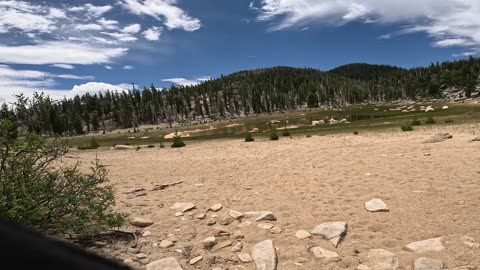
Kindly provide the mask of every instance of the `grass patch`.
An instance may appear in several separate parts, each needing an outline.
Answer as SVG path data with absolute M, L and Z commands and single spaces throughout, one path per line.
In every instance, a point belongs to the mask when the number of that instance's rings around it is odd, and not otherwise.
M 353 133 L 354 135 L 358 135 L 360 133 L 358 131 L 354 131 Z
M 414 130 L 411 124 L 409 123 L 407 123 L 401 126 L 401 130 L 405 132 L 413 131 Z
M 254 142 L 254 140 L 255 140 L 251 134 L 247 134 L 245 137 L 245 142 Z
M 290 136 L 290 132 L 286 130 L 285 129 L 282 133 L 282 136 L 286 137 Z
M 270 135 L 270 140 L 275 141 L 275 140 L 279 140 L 279 137 L 276 131 L 273 131 Z
M 416 119 L 412 120 L 410 124 L 413 126 L 420 126 L 421 124 L 421 123 L 418 119 L 414 118 Z
M 432 117 L 428 117 L 425 123 L 428 124 L 435 124 L 436 122 L 434 118 Z

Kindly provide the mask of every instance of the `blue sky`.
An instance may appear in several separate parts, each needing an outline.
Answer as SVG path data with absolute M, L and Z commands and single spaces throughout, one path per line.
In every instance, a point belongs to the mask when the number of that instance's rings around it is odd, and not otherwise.
M 44 91 L 55 98 L 82 93 L 125 88 L 133 82 L 140 87 L 154 84 L 158 87 L 167 87 L 172 84 L 194 84 L 206 79 L 242 70 L 274 66 L 311 67 L 326 70 L 348 63 L 359 62 L 395 65 L 405 67 L 423 66 L 438 61 L 459 59 L 471 55 L 478 55 L 480 43 L 480 3 L 476 0 L 392 0 L 388 1 L 368 0 L 117 0 L 44 0 L 0 0 L 0 101 L 11 100 L 12 94 L 22 92 L 29 96 L 35 91 Z

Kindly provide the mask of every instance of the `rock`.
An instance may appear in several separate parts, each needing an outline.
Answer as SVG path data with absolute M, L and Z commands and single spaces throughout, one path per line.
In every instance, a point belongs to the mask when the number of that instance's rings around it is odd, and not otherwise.
M 301 230 L 297 231 L 295 236 L 299 239 L 304 239 L 312 237 L 310 236 L 312 235 L 308 232 L 304 230 Z
M 215 267 L 210 270 L 221 270 L 223 269 L 219 267 Z
M 250 225 L 253 223 L 247 220 L 245 220 L 243 221 L 242 222 L 238 224 L 238 228 L 242 228 L 250 226 Z
M 231 252 L 240 252 L 243 248 L 243 242 L 239 242 L 233 246 L 231 250 Z
M 397 256 L 393 253 L 386 250 L 380 249 L 372 249 L 368 251 L 367 259 L 368 261 L 368 266 L 376 270 L 395 270 L 399 268 L 399 260 Z
M 449 106 L 443 106 L 442 109 L 445 110 L 449 109 Z
M 117 145 L 112 148 L 115 150 L 122 150 L 137 149 L 134 146 L 124 145 Z
M 174 246 L 174 243 L 170 241 L 166 240 L 162 240 L 159 246 L 162 248 L 168 248 Z
M 136 257 L 139 259 L 143 259 L 149 257 L 145 254 L 143 253 L 140 253 L 136 254 Z
M 147 227 L 153 224 L 153 221 L 147 218 L 139 217 L 134 217 L 130 219 L 129 218 L 129 223 L 134 226 L 139 227 Z
M 388 212 L 389 210 L 388 206 L 381 200 L 377 198 L 375 198 L 365 203 L 365 207 L 367 211 L 374 212 Z
M 252 261 L 252 259 L 250 255 L 249 254 L 245 254 L 246 253 L 242 254 L 238 254 L 238 258 L 239 258 L 241 262 L 246 263 L 248 263 Z
M 222 219 L 219 223 L 222 225 L 226 225 L 225 226 L 230 224 L 234 222 L 234 219 L 233 218 L 229 216 L 230 217 L 226 217 Z
M 329 262 L 333 262 L 340 261 L 340 256 L 335 252 L 324 249 L 320 247 L 313 247 L 308 250 L 313 253 L 316 258 L 323 259 Z
M 174 214 L 175 217 L 179 217 L 184 216 L 184 213 L 182 212 L 178 212 Z
M 318 121 L 312 121 L 312 126 L 322 125 L 326 123 L 325 122 L 324 120 L 320 120 Z
M 247 212 L 243 215 L 247 218 L 255 218 L 255 221 L 275 221 L 277 220 L 273 213 L 269 211 L 256 211 L 252 212 Z
M 274 227 L 270 229 L 270 232 L 273 234 L 279 234 L 283 231 L 282 230 L 280 227 L 276 226 L 274 226 Z
M 222 242 L 216 245 L 213 251 L 217 251 L 227 247 L 232 246 L 233 243 L 229 240 Z
M 196 257 L 191 259 L 189 262 L 190 265 L 194 265 L 204 259 L 203 258 L 202 256 L 198 256 Z
M 332 119 L 329 120 L 329 124 L 333 125 L 334 124 L 338 124 L 339 122 L 339 121 L 332 118 Z
M 259 223 L 257 226 L 260 228 L 267 230 L 268 230 L 274 227 L 274 225 L 273 224 L 265 223 Z
M 233 235 L 234 238 L 237 239 L 241 239 L 245 238 L 244 234 L 240 231 L 235 231 Z
M 252 257 L 258 270 L 276 270 L 277 266 L 277 258 L 276 251 L 273 244 L 273 240 L 266 240 L 259 243 L 252 247 Z
M 324 239 L 329 240 L 336 248 L 346 234 L 347 232 L 347 223 L 345 222 L 327 222 L 319 225 L 314 228 L 311 232 L 311 234 L 318 235 L 322 236 Z
M 417 259 L 416 259 L 414 263 L 414 270 L 440 270 L 444 269 L 444 265 L 443 261 L 439 260 L 422 257 Z
M 178 263 L 176 259 L 172 257 L 170 257 L 163 259 L 159 260 L 149 263 L 146 267 L 147 270 L 183 270 L 179 264 Z
M 251 133 L 259 132 L 259 129 L 258 128 L 254 128 L 250 131 L 248 132 Z
M 217 222 L 213 219 L 211 219 L 207 221 L 207 225 L 210 226 L 217 224 L 215 223 Z
M 453 136 L 448 133 L 439 133 L 433 136 L 428 139 L 424 140 L 423 143 L 437 143 L 442 142 L 448 139 L 451 139 Z
M 215 226 L 217 227 L 213 227 L 214 235 L 215 236 L 229 236 L 230 234 L 229 230 L 227 230 L 229 229 L 223 226 Z
M 210 249 L 217 244 L 217 241 L 215 237 L 209 237 L 203 240 L 203 245 L 205 249 Z
M 222 204 L 216 204 L 214 205 L 208 209 L 214 212 L 218 212 L 219 211 L 223 208 Z
M 419 253 L 433 251 L 441 251 L 445 249 L 445 248 L 442 243 L 441 238 L 434 238 L 430 239 L 416 242 L 413 242 L 405 246 L 404 249 L 415 253 Z
M 477 138 L 472 139 L 470 142 L 480 142 L 480 137 L 475 137 Z
M 371 270 L 373 269 L 365 265 L 361 264 L 359 265 L 358 265 L 356 269 L 359 270 Z
M 167 240 L 172 242 L 174 243 L 178 242 L 178 239 L 174 236 L 176 235 L 170 234 L 167 236 Z
M 142 233 L 143 238 L 144 237 L 147 237 L 151 235 L 151 232 L 150 231 L 146 231 Z
M 245 215 L 242 213 L 234 210 L 230 210 L 229 213 L 230 216 L 235 219 L 239 219 L 243 217 Z
M 202 219 L 200 220 L 205 219 L 206 215 L 207 214 L 203 213 L 198 215 L 197 214 L 197 219 Z
M 463 243 L 472 249 L 476 249 L 480 248 L 480 243 L 476 242 L 475 239 L 470 237 L 465 236 L 460 239 L 464 242 Z
M 133 263 L 133 260 L 131 259 L 127 259 L 123 260 L 124 265 L 125 264 L 129 264 Z
M 181 249 L 175 249 L 174 251 L 179 254 L 183 254 L 183 250 Z
M 175 203 L 174 205 L 169 208 L 178 212 L 184 213 L 197 207 L 196 206 L 196 205 L 192 203 Z

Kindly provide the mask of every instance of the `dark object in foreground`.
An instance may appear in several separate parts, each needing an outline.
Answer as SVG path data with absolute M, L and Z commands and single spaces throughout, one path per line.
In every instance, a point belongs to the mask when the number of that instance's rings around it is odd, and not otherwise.
M 2 257 L 2 264 L 11 266 L 8 268 L 18 270 L 35 268 L 40 269 L 97 270 L 128 270 L 129 268 L 91 253 L 67 243 L 52 239 L 26 229 L 22 226 L 11 222 L 0 219 L 0 238 L 2 243 L 0 246 L 0 253 Z

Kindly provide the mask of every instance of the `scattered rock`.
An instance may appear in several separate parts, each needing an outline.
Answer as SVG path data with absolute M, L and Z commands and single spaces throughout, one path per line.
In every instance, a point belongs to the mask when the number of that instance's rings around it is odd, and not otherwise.
M 205 219 L 206 215 L 205 213 L 200 213 L 202 214 L 197 215 L 197 219 L 202 219 L 200 220 Z
M 265 223 L 259 223 L 257 226 L 260 228 L 267 230 L 268 230 L 274 227 L 274 225 L 273 224 Z
M 405 246 L 404 249 L 415 253 L 419 253 L 433 251 L 441 251 L 445 249 L 445 248 L 442 243 L 441 238 L 434 238 L 430 239 L 421 241 L 413 242 Z
M 230 224 L 234 222 L 234 219 L 233 218 L 229 216 L 230 217 L 226 217 L 222 219 L 219 223 L 222 225 L 226 225 L 225 226 Z
M 191 259 L 189 262 L 190 265 L 194 265 L 204 259 L 203 258 L 202 256 L 198 256 L 196 257 Z
M 240 231 L 235 231 L 233 235 L 234 238 L 237 239 L 241 239 L 245 238 L 244 234 Z
M 138 259 L 143 259 L 149 257 L 145 254 L 143 253 L 139 253 L 135 255 Z
M 216 204 L 212 206 L 212 208 L 211 206 L 209 210 L 214 211 L 212 212 L 217 212 L 221 210 L 223 208 L 222 204 Z
M 242 222 L 238 224 L 238 228 L 242 228 L 250 226 L 250 225 L 253 223 L 247 220 L 245 220 L 243 221 Z
M 216 238 L 214 237 L 209 237 L 203 240 L 203 245 L 205 249 L 210 249 L 217 244 Z
M 439 133 L 433 136 L 428 139 L 424 140 L 423 143 L 437 143 L 445 141 L 448 139 L 451 139 L 453 136 L 448 133 Z
M 213 227 L 214 235 L 215 236 L 229 236 L 230 234 L 229 230 L 228 229 L 228 228 L 221 226 L 215 226 L 217 227 Z
M 248 263 L 252 261 L 252 257 L 248 254 L 242 253 L 244 254 L 238 254 L 238 258 L 239 258 L 241 262 L 246 263 Z
M 174 236 L 176 235 L 170 234 L 167 236 L 167 240 L 168 240 L 174 243 L 178 242 L 177 238 Z
M 210 226 L 217 224 L 215 223 L 217 222 L 213 219 L 211 219 L 207 221 L 207 225 Z
M 304 239 L 312 237 L 310 236 L 312 235 L 308 232 L 304 230 L 301 230 L 297 231 L 295 236 L 299 239 Z
M 346 234 L 347 232 L 347 223 L 345 222 L 327 222 L 319 225 L 314 228 L 311 232 L 311 234 L 318 235 L 322 236 L 324 239 L 329 240 L 336 248 Z
M 324 249 L 320 247 L 313 247 L 308 250 L 313 253 L 316 258 L 323 259 L 329 262 L 333 262 L 340 261 L 340 256 L 335 252 Z
M 480 137 L 475 137 L 477 138 L 472 139 L 470 142 L 480 142 Z
M 175 217 L 179 217 L 184 216 L 184 213 L 180 212 L 178 212 L 174 214 Z
M 216 245 L 213 251 L 217 251 L 227 247 L 232 246 L 233 243 L 229 240 L 222 242 Z
M 470 237 L 465 236 L 463 237 L 462 238 L 463 243 L 472 249 L 476 249 L 480 248 L 480 243 L 476 242 L 475 239 Z
M 394 270 L 398 269 L 399 265 L 399 260 L 397 256 L 393 253 L 386 250 L 380 249 L 372 249 L 368 251 L 367 259 L 368 261 L 368 266 L 376 270 Z
M 243 217 L 245 215 L 242 213 L 234 210 L 230 210 L 229 213 L 230 216 L 235 219 L 239 219 Z
M 175 203 L 174 205 L 170 207 L 170 209 L 178 211 L 183 213 L 193 209 L 196 208 L 196 205 L 192 203 Z
M 162 240 L 159 246 L 162 248 L 168 248 L 174 246 L 174 243 L 170 241 L 166 240 Z
M 147 218 L 139 217 L 134 217 L 130 219 L 129 218 L 129 223 L 134 226 L 139 227 L 147 227 L 153 224 L 153 221 Z
M 417 259 L 416 259 L 414 263 L 414 270 L 440 270 L 444 269 L 444 265 L 443 261 L 439 260 L 422 257 Z
M 254 128 L 250 131 L 248 132 L 251 133 L 259 132 L 259 129 L 258 128 Z
M 178 263 L 176 259 L 172 257 L 170 257 L 163 259 L 159 260 L 149 263 L 146 267 L 147 270 L 183 270 L 179 264 Z
M 252 258 L 255 263 L 258 270 L 276 270 L 277 266 L 277 257 L 275 248 L 272 240 L 266 240 L 255 245 L 252 249 Z
M 151 235 L 152 233 L 150 231 L 146 231 L 142 233 L 142 235 L 143 237 L 147 237 Z
M 365 207 L 367 211 L 374 212 L 388 212 L 389 210 L 389 209 L 385 202 L 377 198 L 375 198 L 365 203 Z
M 275 221 L 277 220 L 275 216 L 272 212 L 268 211 L 255 211 L 253 212 L 247 212 L 243 215 L 247 218 L 255 218 L 255 221 Z
M 282 230 L 280 227 L 276 226 L 273 226 L 275 227 L 271 228 L 270 232 L 273 234 L 279 234 L 283 231 Z
M 231 250 L 231 252 L 240 252 L 243 248 L 243 242 L 239 242 L 233 246 Z

